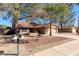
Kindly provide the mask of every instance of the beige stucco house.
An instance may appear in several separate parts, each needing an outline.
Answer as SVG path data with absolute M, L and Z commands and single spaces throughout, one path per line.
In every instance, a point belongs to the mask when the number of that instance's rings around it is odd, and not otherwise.
M 23 27 L 26 31 L 28 28 L 30 32 L 33 33 L 37 32 L 45 35 L 50 35 L 50 23 L 45 25 L 38 25 L 31 22 L 18 22 L 18 25 L 21 26 L 19 27 L 23 29 Z M 57 25 L 51 24 L 51 33 L 52 35 L 58 33 L 58 29 Z
M 53 24 L 51 26 L 51 33 L 52 35 L 58 33 L 58 26 Z M 50 35 L 50 24 L 47 24 L 47 26 L 45 30 L 45 34 L 48 35 Z

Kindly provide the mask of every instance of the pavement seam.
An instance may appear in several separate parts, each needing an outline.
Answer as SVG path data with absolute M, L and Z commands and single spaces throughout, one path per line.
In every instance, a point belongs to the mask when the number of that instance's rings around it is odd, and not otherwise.
M 65 54 L 54 49 L 52 50 L 54 51 L 65 56 L 67 56 Z
M 77 52 L 79 51 L 79 48 L 77 48 L 76 51 L 74 51 L 68 55 L 72 55 L 72 53 Z

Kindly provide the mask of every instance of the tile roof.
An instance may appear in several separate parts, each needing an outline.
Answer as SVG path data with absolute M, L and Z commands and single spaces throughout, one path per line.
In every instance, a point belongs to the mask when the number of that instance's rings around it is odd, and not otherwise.
M 31 28 L 37 28 L 41 26 L 31 22 L 18 22 L 18 26 L 20 27 Z
M 50 26 L 50 24 L 50 23 L 44 25 L 40 25 L 30 22 L 18 22 L 18 26 L 20 27 L 29 28 L 41 28 L 39 27 L 45 28 L 49 28 Z M 57 25 L 53 24 L 51 24 L 53 26 L 59 27 Z

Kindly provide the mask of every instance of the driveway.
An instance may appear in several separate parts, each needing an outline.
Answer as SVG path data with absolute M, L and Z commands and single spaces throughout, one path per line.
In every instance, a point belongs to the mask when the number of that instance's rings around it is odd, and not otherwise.
M 75 39 L 75 40 L 62 44 L 48 49 L 41 51 L 37 53 L 32 54 L 35 56 L 79 56 L 79 36 L 75 34 L 69 33 L 63 33 L 61 34 L 53 34 L 53 36 L 66 37 L 70 38 Z

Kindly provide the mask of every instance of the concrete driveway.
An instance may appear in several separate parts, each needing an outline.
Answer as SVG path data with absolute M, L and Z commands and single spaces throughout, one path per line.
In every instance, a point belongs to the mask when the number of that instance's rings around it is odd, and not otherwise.
M 55 36 L 66 37 L 70 38 L 75 39 L 75 40 L 68 42 L 64 44 L 59 45 L 55 47 L 50 48 L 39 52 L 32 54 L 34 56 L 79 56 L 79 36 L 75 34 L 69 33 L 63 33 L 61 34 L 52 34 Z

